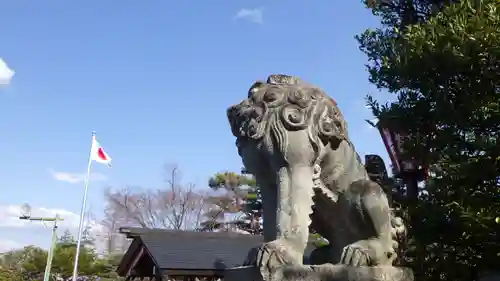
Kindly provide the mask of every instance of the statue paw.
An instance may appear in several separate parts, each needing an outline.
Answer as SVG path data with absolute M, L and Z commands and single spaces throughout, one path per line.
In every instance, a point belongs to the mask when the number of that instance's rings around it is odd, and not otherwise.
M 259 247 L 252 249 L 249 253 L 245 261 L 244 265 L 249 265 L 256 266 L 259 270 L 261 274 L 263 280 L 269 280 L 272 273 L 278 268 L 280 268 L 286 265 L 301 264 L 301 262 L 297 262 L 294 257 L 292 248 L 287 245 L 285 241 L 277 240 L 265 243 Z
M 344 248 L 342 253 L 340 262 L 347 265 L 354 266 L 367 266 L 388 265 L 392 265 L 395 258 L 397 256 L 391 246 L 386 243 L 382 243 L 380 239 L 368 239 L 366 240 L 361 240 L 349 245 Z
M 343 248 L 342 254 L 341 256 L 340 263 L 343 264 L 351 266 L 365 266 L 369 264 L 370 256 L 367 249 L 360 245 L 356 243 L 354 243 Z

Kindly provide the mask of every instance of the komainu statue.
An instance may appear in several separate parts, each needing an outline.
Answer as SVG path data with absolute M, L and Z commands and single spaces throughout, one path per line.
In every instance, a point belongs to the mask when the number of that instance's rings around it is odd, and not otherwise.
M 405 233 L 405 228 L 400 218 L 393 216 L 385 193 L 379 184 L 371 180 L 348 135 L 346 123 L 335 101 L 317 87 L 308 84 L 293 76 L 281 75 L 270 75 L 266 82 L 255 82 L 248 91 L 248 98 L 228 109 L 227 114 L 239 153 L 247 170 L 254 175 L 261 189 L 263 200 L 264 237 L 265 243 L 260 247 L 250 252 L 245 263 L 248 268 L 255 268 L 259 279 L 269 281 L 296 280 L 380 280 L 389 278 L 393 280 L 411 280 L 412 276 L 407 269 L 393 267 L 399 240 Z M 329 245 L 315 250 L 309 259 L 316 265 L 303 265 L 303 257 L 309 235 L 309 226 L 329 241 Z

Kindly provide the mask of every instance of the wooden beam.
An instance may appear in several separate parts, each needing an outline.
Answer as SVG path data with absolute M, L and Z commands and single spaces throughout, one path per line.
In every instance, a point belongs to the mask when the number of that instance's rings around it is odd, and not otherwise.
M 129 271 L 129 267 L 136 253 L 141 245 L 141 240 L 137 238 L 133 240 L 122 259 L 116 271 L 117 272 L 119 276 L 125 277 Z
M 196 276 L 211 277 L 215 276 L 219 277 L 223 277 L 224 270 L 201 269 L 170 269 L 166 268 L 168 269 L 162 269 L 163 274 L 165 274 L 169 276 Z
M 143 256 L 144 252 L 144 246 L 142 245 L 140 245 L 140 247 L 139 251 L 135 257 L 134 258 L 132 262 L 127 269 L 127 271 L 126 275 L 130 275 L 131 270 L 135 267 L 142 256 Z

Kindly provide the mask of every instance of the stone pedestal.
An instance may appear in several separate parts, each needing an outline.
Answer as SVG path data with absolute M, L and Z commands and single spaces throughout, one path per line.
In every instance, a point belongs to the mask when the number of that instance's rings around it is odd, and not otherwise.
M 413 271 L 408 268 L 387 266 L 385 267 L 352 267 L 341 265 L 324 264 L 326 265 L 311 265 L 289 266 L 277 269 L 273 272 L 268 280 L 264 280 L 258 269 L 253 266 L 247 266 L 225 269 L 224 281 L 314 281 L 414 281 Z

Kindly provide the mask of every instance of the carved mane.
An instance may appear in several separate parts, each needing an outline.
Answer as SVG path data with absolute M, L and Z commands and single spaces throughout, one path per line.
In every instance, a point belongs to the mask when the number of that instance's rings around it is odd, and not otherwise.
M 247 98 L 238 105 L 228 109 L 228 118 L 231 124 L 233 135 L 240 139 L 246 139 L 263 140 L 268 146 L 277 145 L 286 147 L 286 141 L 283 130 L 297 130 L 308 129 L 311 143 L 317 150 L 322 145 L 329 145 L 335 148 L 344 140 L 355 150 L 353 145 L 348 136 L 347 124 L 336 102 L 318 87 L 309 84 L 296 77 L 282 74 L 273 74 L 268 77 L 266 82 L 260 81 L 255 82 L 249 89 Z M 275 139 L 265 138 L 271 136 Z

